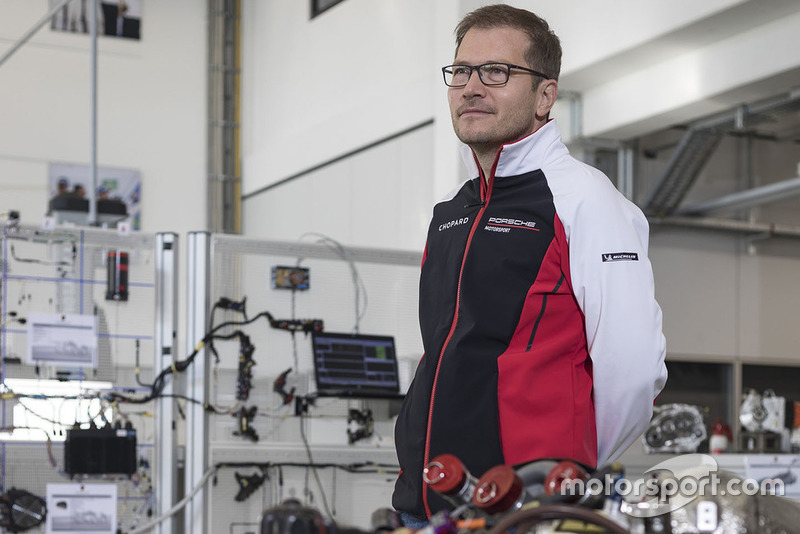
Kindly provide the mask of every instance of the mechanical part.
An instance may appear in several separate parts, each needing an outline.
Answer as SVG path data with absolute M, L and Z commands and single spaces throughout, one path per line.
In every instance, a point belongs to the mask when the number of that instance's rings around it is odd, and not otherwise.
M 583 481 L 589 478 L 588 473 L 581 467 L 573 461 L 566 460 L 560 462 L 550 470 L 546 478 L 544 484 L 544 488 L 545 494 L 549 496 L 564 495 L 569 484 L 575 481 L 579 480 Z
M 20 222 L 20 212 L 16 210 L 8 210 L 10 211 L 0 213 L 0 217 L 6 217 L 5 226 L 9 228 L 14 228 L 19 226 Z
M 699 532 L 713 532 L 717 529 L 718 523 L 718 508 L 716 503 L 712 501 L 700 501 L 697 505 L 697 523 L 696 525 Z
M 252 420 L 255 418 L 257 411 L 257 406 L 254 406 L 247 408 L 243 406 L 240 410 L 232 415 L 238 417 L 239 426 L 239 430 L 233 432 L 233 435 L 245 437 L 254 442 L 259 442 L 259 437 L 255 429 L 251 425 Z
M 278 506 L 265 510 L 262 516 L 259 534 L 327 534 L 327 525 L 322 515 L 316 509 L 304 507 L 298 500 L 288 499 Z
M 664 514 L 644 518 L 644 534 L 672 534 L 671 519 L 671 513 L 667 511 L 663 513 Z
M 310 286 L 309 276 L 309 268 L 281 266 L 273 266 L 271 273 L 272 289 L 279 289 L 302 290 L 308 290 Z
M 361 440 L 365 439 L 373 435 L 374 429 L 374 421 L 371 409 L 366 409 L 362 411 L 350 408 L 347 422 L 348 424 L 347 432 L 349 445 Z M 355 426 L 355 430 L 351 430 L 351 425 Z
M 107 254 L 107 289 L 105 299 L 116 301 L 128 301 L 128 283 L 129 253 L 120 251 L 114 251 Z
M 284 406 L 290 404 L 294 399 L 296 388 L 292 387 L 290 391 L 286 392 L 287 376 L 293 369 L 289 368 L 279 375 L 273 383 L 273 391 L 280 395 Z
M 294 397 L 295 403 L 295 416 L 302 416 L 308 413 L 309 406 L 314 406 L 316 398 L 311 396 L 298 396 L 300 395 Z
M 393 509 L 387 508 L 379 508 L 372 513 L 371 518 L 371 525 L 374 532 L 392 532 L 402 527 L 402 522 L 399 513 Z
M 532 499 L 526 491 L 522 480 L 516 473 L 512 467 L 502 464 L 491 468 L 478 479 L 473 497 L 473 504 L 483 511 L 491 515 L 501 513 L 512 512 L 520 509 L 524 503 L 528 502 Z
M 579 496 L 577 503 L 582 506 L 590 508 L 601 509 L 606 505 L 606 500 L 609 498 L 615 501 L 618 508 L 621 501 L 621 496 L 617 493 L 615 484 L 623 477 L 624 471 L 621 464 L 614 462 L 603 467 L 593 472 L 585 482 L 584 486 L 586 490 L 584 494 Z M 591 481 L 597 481 L 594 485 Z
M 239 301 L 235 301 L 225 297 L 221 297 L 215 306 L 219 308 L 234 311 L 240 312 L 246 316 L 246 297 Z
M 271 327 L 276 329 L 292 331 L 293 332 L 302 332 L 306 334 L 313 332 L 322 332 L 324 327 L 323 319 L 275 319 L 270 317 L 269 319 Z
M 288 499 L 278 506 L 268 509 L 263 512 L 258 533 L 263 534 L 373 534 L 355 528 L 345 527 L 327 520 L 314 508 L 305 507 L 297 499 Z
M 26 531 L 39 525 L 45 521 L 47 512 L 46 503 L 44 499 L 34 495 L 25 490 L 17 489 L 12 487 L 6 494 L 0 496 L 0 526 L 14 533 Z
M 654 415 L 643 435 L 643 444 L 646 453 L 691 453 L 696 451 L 700 443 L 706 438 L 707 434 L 700 409 L 696 406 L 684 404 L 668 404 L 660 406 L 655 406 L 653 410 Z
M 455 506 L 471 503 L 478 480 L 472 475 L 458 458 L 450 454 L 442 454 L 434 458 L 423 470 L 423 480 L 429 487 L 444 497 Z
M 261 474 L 257 473 L 247 476 L 243 475 L 238 472 L 234 473 L 237 482 L 239 485 L 239 490 L 234 498 L 238 502 L 242 502 L 246 500 L 263 485 L 264 482 L 269 478 L 266 473 L 262 472 Z
M 240 334 L 240 350 L 238 367 L 236 395 L 237 400 L 244 401 L 249 398 L 249 394 L 252 384 L 252 367 L 256 364 L 252 357 L 255 348 L 250 341 L 248 336 Z
M 786 400 L 782 397 L 777 397 L 772 390 L 767 390 L 761 396 L 754 390 L 749 390 L 742 403 L 740 410 L 740 421 L 745 429 L 750 432 L 762 432 L 766 431 L 780 433 L 786 426 Z
M 125 428 L 113 428 L 109 426 L 99 429 L 95 428 L 85 429 L 78 428 L 68 429 L 64 449 L 64 471 L 72 476 L 77 474 L 81 475 L 124 474 L 129 476 L 135 473 L 137 469 L 137 455 L 136 450 L 137 444 L 136 431 L 128 424 Z
M 546 504 L 539 506 L 517 511 L 504 517 L 489 530 L 489 534 L 503 534 L 508 531 L 521 531 L 523 529 L 513 530 L 517 527 L 524 525 L 528 527 L 534 526 L 546 521 L 571 519 L 581 521 L 587 524 L 601 527 L 607 532 L 614 534 L 631 534 L 628 530 L 611 520 L 592 510 L 573 505 L 559 504 Z

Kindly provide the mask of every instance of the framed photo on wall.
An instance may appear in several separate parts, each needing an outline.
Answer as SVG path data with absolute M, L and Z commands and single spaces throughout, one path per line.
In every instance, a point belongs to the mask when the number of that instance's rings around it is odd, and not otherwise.
M 132 230 L 141 230 L 141 178 L 139 170 L 108 167 L 97 167 L 98 186 L 95 195 L 96 200 L 108 203 L 112 201 L 124 204 L 124 212 L 131 225 Z M 89 165 L 83 165 L 53 162 L 49 164 L 48 181 L 49 200 L 51 201 L 60 195 L 66 195 L 74 197 L 84 197 L 86 193 L 86 188 L 91 186 L 91 174 Z
M 141 0 L 69 0 L 53 17 L 51 24 L 51 30 L 79 33 L 90 33 L 90 7 L 94 2 L 97 6 L 97 19 L 98 35 L 140 40 L 141 31 Z M 51 9 L 58 5 L 58 0 L 48 0 Z

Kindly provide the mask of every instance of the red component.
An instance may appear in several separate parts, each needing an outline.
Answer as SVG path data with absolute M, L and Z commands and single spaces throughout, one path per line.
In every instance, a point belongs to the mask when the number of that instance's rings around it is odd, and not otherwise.
M 123 301 L 128 301 L 128 278 L 129 256 L 127 252 L 117 251 L 107 252 L 107 281 L 106 300 Z
M 544 486 L 545 493 L 549 496 L 556 495 L 560 495 L 564 493 L 566 483 L 573 480 L 586 480 L 589 475 L 584 469 L 574 462 L 566 460 L 558 463 L 552 468 L 545 479 Z
M 462 463 L 456 456 L 449 454 L 442 454 L 437 456 L 427 465 L 423 471 L 423 479 L 428 486 L 435 491 L 442 494 L 448 495 L 457 493 L 464 486 L 467 477 L 467 473 Z
M 505 512 L 515 506 L 521 499 L 524 489 L 523 482 L 512 468 L 506 465 L 498 465 L 488 470 L 478 480 L 472 502 L 479 508 L 490 514 Z

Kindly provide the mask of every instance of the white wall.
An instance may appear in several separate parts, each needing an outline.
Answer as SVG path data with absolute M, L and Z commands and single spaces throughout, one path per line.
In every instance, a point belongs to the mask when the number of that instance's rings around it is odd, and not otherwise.
M 429 58 L 432 41 L 432 3 L 426 0 L 348 0 L 310 21 L 309 3 L 292 0 L 259 1 L 245 0 L 243 4 L 243 102 L 246 124 L 243 128 L 243 189 L 245 194 L 354 149 L 429 119 L 432 113 L 431 90 L 434 79 L 430 74 Z
M 800 50 L 796 45 L 796 36 L 800 31 L 800 4 L 793 0 L 714 0 L 699 2 L 687 0 L 640 2 L 636 0 L 615 0 L 611 2 L 517 0 L 509 3 L 537 12 L 545 18 L 561 38 L 564 52 L 560 89 L 581 92 L 583 99 L 583 134 L 588 136 L 624 139 L 773 94 L 796 85 L 800 79 Z M 470 2 L 477 5 L 489 2 Z
M 206 2 L 178 0 L 169 2 L 145 1 L 142 9 L 141 40 L 98 37 L 98 166 L 139 169 L 142 181 L 142 230 L 147 232 L 170 231 L 181 233 L 205 228 L 206 118 Z M 27 224 L 39 224 L 48 207 L 47 171 L 50 161 L 89 165 L 91 156 L 90 93 L 90 39 L 88 35 L 51 31 L 49 23 L 0 67 L 0 210 L 18 209 Z M 0 0 L 0 54 L 4 52 L 49 10 L 47 0 Z M 184 208 L 176 212 L 176 201 Z
M 433 127 L 426 126 L 392 142 L 380 145 L 357 155 L 296 179 L 245 202 L 244 227 L 247 234 L 264 238 L 294 240 L 309 232 L 322 233 L 346 244 L 419 251 L 423 249 L 431 210 L 432 184 L 430 178 L 430 163 L 433 158 Z

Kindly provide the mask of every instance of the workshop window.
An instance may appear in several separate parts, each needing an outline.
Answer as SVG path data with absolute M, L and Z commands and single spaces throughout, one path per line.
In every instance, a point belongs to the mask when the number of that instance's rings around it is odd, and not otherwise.
M 344 0 L 311 0 L 311 19 L 319 15 L 330 8 L 343 1 Z

